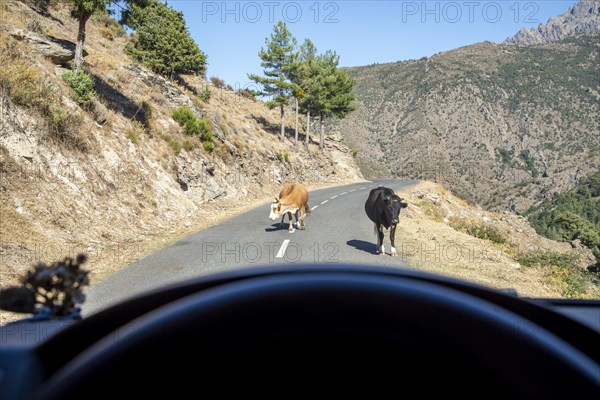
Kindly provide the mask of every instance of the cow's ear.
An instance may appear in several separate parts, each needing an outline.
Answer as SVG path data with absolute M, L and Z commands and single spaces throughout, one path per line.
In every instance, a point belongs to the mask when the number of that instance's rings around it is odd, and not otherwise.
M 276 196 L 274 201 L 276 204 L 279 200 Z
M 408 204 L 405 202 L 400 202 L 401 209 L 402 208 L 407 208 Z

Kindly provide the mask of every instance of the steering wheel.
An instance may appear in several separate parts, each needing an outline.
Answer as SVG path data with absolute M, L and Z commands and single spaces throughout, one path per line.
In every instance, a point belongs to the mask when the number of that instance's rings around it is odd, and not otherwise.
M 260 274 L 218 285 L 170 302 L 131 321 L 126 335 L 109 334 L 89 348 L 56 373 L 37 395 L 45 399 L 80 398 L 91 393 L 99 396 L 155 394 L 166 389 L 172 395 L 192 391 L 197 395 L 217 393 L 221 395 L 252 394 L 275 396 L 324 394 L 324 390 L 334 394 L 357 394 L 366 389 L 370 395 L 378 393 L 387 394 L 417 393 L 421 396 L 453 393 L 502 396 L 575 398 L 600 391 L 598 364 L 544 327 L 483 298 L 431 281 L 353 270 L 335 270 L 317 271 L 313 269 L 300 273 Z

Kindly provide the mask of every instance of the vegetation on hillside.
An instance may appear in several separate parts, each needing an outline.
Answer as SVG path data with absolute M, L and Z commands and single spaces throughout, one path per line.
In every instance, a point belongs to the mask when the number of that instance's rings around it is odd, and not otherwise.
M 455 192 L 490 209 L 522 212 L 559 188 L 563 190 L 572 186 L 570 180 L 577 172 L 586 174 L 600 168 L 600 120 L 594 116 L 600 114 L 598 68 L 600 34 L 569 38 L 555 43 L 536 46 L 507 46 L 486 42 L 464 47 L 417 60 L 350 68 L 348 72 L 357 82 L 355 91 L 361 108 L 333 128 L 343 133 L 348 144 L 360 150 L 357 160 L 367 177 L 390 177 L 427 179 L 445 183 Z
M 571 190 L 555 194 L 552 199 L 546 200 L 539 205 L 530 209 L 528 213 L 528 218 L 531 224 L 536 230 L 540 234 L 554 240 L 565 241 L 580 240 L 582 244 L 592 249 L 597 261 L 596 268 L 600 270 L 600 170 L 595 173 L 584 178 Z
M 70 71 L 63 74 L 63 79 L 72 89 L 75 100 L 81 105 L 85 107 L 89 105 L 95 93 L 94 86 L 94 80 L 89 74 L 82 70 L 78 70 L 77 72 L 72 72 Z
M 175 121 L 183 128 L 186 135 L 199 137 L 204 149 L 209 152 L 213 151 L 214 145 L 214 135 L 211 121 L 207 118 L 197 118 L 193 111 L 188 106 L 181 106 L 174 111 L 172 116 Z
M 266 48 L 262 48 L 258 55 L 261 59 L 261 65 L 265 77 L 254 74 L 248 74 L 249 78 L 254 81 L 262 87 L 261 96 L 267 97 L 266 105 L 270 108 L 279 107 L 281 119 L 280 142 L 284 143 L 284 107 L 289 103 L 289 99 L 294 89 L 294 85 L 290 80 L 289 76 L 291 71 L 294 67 L 294 52 L 297 42 L 283 21 L 279 21 L 274 28 L 274 32 L 265 41 Z
M 259 54 L 265 77 L 249 74 L 249 78 L 261 85 L 263 90 L 258 94 L 268 97 L 267 107 L 281 107 L 281 131 L 280 142 L 284 141 L 284 106 L 288 104 L 291 97 L 296 99 L 296 114 L 300 108 L 307 116 L 306 145 L 308 145 L 310 121 L 311 115 L 319 116 L 320 126 L 320 149 L 323 150 L 324 140 L 325 119 L 332 116 L 342 118 L 346 116 L 358 107 L 354 102 L 356 96 L 353 91 L 355 82 L 348 74 L 346 70 L 339 69 L 339 56 L 336 52 L 329 50 L 322 54 L 318 54 L 315 45 L 307 38 L 298 50 L 296 40 L 287 28 L 286 24 L 281 21 L 274 27 L 274 32 L 266 41 L 267 49 L 262 48 Z M 297 143 L 297 127 L 296 129 L 295 143 Z
M 157 0 L 129 0 L 127 4 L 127 9 L 122 16 L 122 22 L 136 32 L 126 47 L 127 52 L 136 60 L 158 73 L 172 78 L 176 74 L 204 74 L 206 67 L 206 56 L 190 36 L 182 13 Z
M 75 150 L 84 151 L 89 150 L 89 143 L 80 128 L 82 118 L 80 114 L 66 108 L 61 98 L 60 88 L 52 82 L 51 78 L 35 67 L 32 54 L 19 43 L 10 37 L 0 35 L 0 51 L 3 55 L 0 59 L 0 96 L 6 96 L 13 102 L 30 110 L 32 114 L 41 116 L 46 129 L 43 138 Z M 6 103 L 7 110 L 11 104 Z M 4 102 L 3 97 L 0 101 Z

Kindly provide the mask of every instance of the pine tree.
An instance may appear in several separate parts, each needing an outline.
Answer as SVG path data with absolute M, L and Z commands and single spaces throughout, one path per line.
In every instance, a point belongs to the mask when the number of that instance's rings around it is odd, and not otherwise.
M 72 0 L 73 6 L 71 13 L 72 17 L 77 19 L 79 22 L 77 39 L 74 59 L 75 67 L 75 72 L 77 73 L 83 64 L 83 48 L 86 36 L 86 23 L 93 14 L 94 12 L 105 9 L 109 1 L 110 0 Z
M 357 98 L 353 92 L 355 81 L 349 76 L 345 70 L 338 69 L 339 57 L 335 52 L 329 50 L 324 54 L 318 56 L 316 62 L 318 71 L 314 93 L 314 102 L 313 107 L 319 116 L 320 132 L 320 149 L 323 150 L 324 142 L 325 118 L 334 116 L 338 118 L 342 118 L 356 109 L 356 104 L 352 102 Z
M 121 22 L 135 30 L 134 40 L 126 45 L 126 50 L 134 59 L 148 67 L 155 72 L 172 78 L 176 74 L 182 73 L 193 74 L 204 74 L 206 69 L 206 56 L 190 36 L 182 13 L 175 10 L 157 0 L 129 0 L 126 11 L 122 15 Z
M 305 142 L 307 149 L 309 144 L 311 109 L 312 109 L 319 82 L 318 83 L 319 69 L 316 60 L 317 54 L 317 50 L 315 46 L 309 39 L 305 39 L 304 43 L 300 47 L 299 52 L 295 54 L 295 58 L 292 71 L 289 75 L 291 80 L 298 88 L 296 91 L 301 93 L 301 96 L 297 97 L 297 103 L 301 112 L 306 113 L 307 119 Z
M 290 74 L 293 74 L 296 67 L 295 63 L 294 50 L 296 46 L 296 40 L 292 35 L 283 21 L 279 21 L 270 37 L 265 39 L 266 49 L 262 47 L 259 56 L 262 60 L 261 65 L 263 68 L 264 77 L 253 74 L 248 74 L 249 78 L 262 86 L 262 91 L 258 95 L 270 97 L 266 104 L 270 108 L 280 107 L 281 123 L 281 129 L 280 142 L 283 143 L 285 131 L 284 122 L 284 108 L 289 102 L 289 97 L 292 93 L 295 86 L 290 80 Z

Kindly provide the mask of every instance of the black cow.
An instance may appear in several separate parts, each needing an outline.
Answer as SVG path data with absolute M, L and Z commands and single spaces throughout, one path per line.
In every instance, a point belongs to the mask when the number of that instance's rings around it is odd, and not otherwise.
M 371 191 L 365 205 L 365 210 L 367 215 L 375 224 L 375 232 L 378 236 L 377 248 L 376 252 L 381 255 L 385 254 L 383 241 L 384 237 L 383 228 L 390 228 L 391 256 L 396 256 L 395 241 L 395 232 L 399 217 L 400 210 L 409 206 L 403 199 L 396 195 L 392 189 L 381 186 Z

